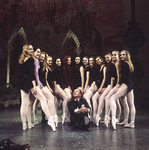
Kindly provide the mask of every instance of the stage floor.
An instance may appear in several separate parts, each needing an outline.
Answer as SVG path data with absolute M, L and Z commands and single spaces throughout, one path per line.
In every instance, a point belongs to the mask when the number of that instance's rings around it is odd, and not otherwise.
M 23 131 L 19 111 L 18 107 L 17 109 L 0 109 L 0 141 L 3 139 L 9 139 L 13 142 L 22 145 L 29 144 L 31 150 L 77 150 L 116 150 L 149 150 L 149 115 L 148 110 L 137 110 L 136 119 L 136 125 L 134 129 L 126 128 L 117 125 L 117 129 L 114 131 L 110 124 L 109 128 L 106 128 L 104 124 L 100 124 L 100 127 L 91 126 L 89 131 L 72 131 L 68 124 L 62 125 L 59 121 L 59 124 L 56 132 L 53 132 L 50 127 L 46 123 L 45 125 L 41 124 L 41 123 L 34 128 L 30 130 Z M 41 120 L 41 112 L 39 108 L 38 113 L 38 119 Z M 62 112 L 59 109 L 58 113 L 60 121 L 62 121 L 60 117 Z

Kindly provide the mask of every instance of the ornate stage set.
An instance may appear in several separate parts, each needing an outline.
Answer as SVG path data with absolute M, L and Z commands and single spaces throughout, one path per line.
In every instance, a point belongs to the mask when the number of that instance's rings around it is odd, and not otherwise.
M 107 0 L 103 1 L 97 0 L 1 0 L 0 3 L 0 69 L 0 77 L 1 82 L 0 85 L 0 107 L 20 106 L 20 96 L 18 87 L 19 83 L 18 64 L 18 60 L 22 50 L 22 46 L 26 43 L 31 43 L 34 47 L 34 49 L 38 48 L 46 52 L 54 58 L 58 57 L 62 57 L 67 54 L 71 55 L 73 58 L 77 55 L 83 56 L 85 55 L 90 56 L 103 55 L 108 52 L 110 52 L 114 49 L 121 50 L 124 48 L 130 50 L 136 70 L 133 76 L 133 80 L 136 86 L 137 87 L 141 78 L 142 78 L 143 72 L 140 62 L 137 56 L 139 49 L 145 42 L 145 38 L 140 30 L 138 22 L 135 19 L 135 0 L 131 0 L 130 4 L 131 6 L 131 19 L 128 24 L 127 28 L 123 29 L 123 23 L 122 0 L 113 0 L 111 1 Z

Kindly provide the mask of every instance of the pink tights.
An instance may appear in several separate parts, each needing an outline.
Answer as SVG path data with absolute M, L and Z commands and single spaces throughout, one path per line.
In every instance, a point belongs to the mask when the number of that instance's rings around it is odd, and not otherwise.
M 26 93 L 25 91 L 21 90 L 20 89 L 21 93 L 21 106 L 20 110 L 21 118 L 23 124 L 26 124 L 26 119 L 28 111 L 28 103 L 30 100 L 30 95 L 31 93 L 29 92 L 32 92 L 32 89 L 30 90 Z M 42 109 L 45 114 L 46 115 L 48 119 L 52 116 L 51 115 L 49 111 L 49 109 L 47 103 L 47 99 L 43 94 L 39 87 L 37 85 L 36 88 L 37 92 L 36 95 L 34 95 L 39 101 L 40 99 Z M 32 121 L 28 120 L 29 123 Z M 28 118 L 31 119 L 31 117 Z
M 66 113 L 67 108 L 67 104 L 69 100 L 70 96 L 69 98 L 65 91 L 61 88 L 59 84 L 57 84 L 58 95 L 63 99 L 63 113 Z
M 116 118 L 116 99 L 119 98 L 125 94 L 127 98 L 128 103 L 130 107 L 131 113 L 131 121 L 135 122 L 133 121 L 135 121 L 135 116 L 136 110 L 135 112 L 134 97 L 133 90 L 132 90 L 127 93 L 126 93 L 128 90 L 128 88 L 126 84 L 122 84 L 119 88 L 117 92 L 110 97 L 110 102 L 112 114 L 112 119 Z
M 83 96 L 86 100 L 88 103 L 88 104 L 90 107 L 91 108 L 90 98 L 93 96 L 94 92 L 95 91 L 92 91 L 93 86 L 92 88 L 93 84 L 91 84 L 91 87 L 88 87 L 84 95 Z M 93 90 L 97 91 L 97 86 L 95 84 L 95 89 Z M 96 93 L 97 93 L 97 92 L 96 91 Z

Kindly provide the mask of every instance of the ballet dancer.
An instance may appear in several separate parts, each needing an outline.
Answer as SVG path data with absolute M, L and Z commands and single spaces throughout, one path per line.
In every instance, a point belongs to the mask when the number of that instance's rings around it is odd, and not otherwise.
M 43 63 L 40 64 L 40 68 L 38 72 L 39 76 L 39 79 L 43 85 L 44 86 L 41 90 L 44 95 L 47 99 L 47 104 L 51 115 L 51 119 L 53 120 L 55 126 L 53 127 L 57 127 L 58 123 L 58 117 L 56 113 L 56 110 L 54 100 L 54 96 L 50 90 L 47 85 L 47 77 L 46 79 L 47 75 L 47 59 L 45 59 Z M 56 131 L 56 128 L 55 129 Z
M 105 88 L 104 83 L 105 85 L 106 77 L 106 67 L 103 59 L 101 58 L 103 57 L 97 56 L 95 60 L 96 60 L 97 68 L 96 80 L 98 88 L 97 92 L 93 95 L 92 99 L 93 107 L 93 123 L 96 124 L 97 127 L 99 124 L 99 122 L 101 118 L 100 116 L 103 108 L 104 106 L 104 104 L 102 100 L 100 100 L 100 97 L 103 92 L 104 92 Z M 97 107 L 97 100 L 99 104 Z M 97 109 L 98 107 L 98 111 L 97 113 Z
M 119 51 L 115 50 L 113 51 L 112 52 L 112 63 L 109 63 L 108 72 L 107 77 L 108 75 L 107 82 L 108 85 L 101 98 L 105 99 L 105 115 L 104 122 L 106 126 L 107 128 L 109 123 L 110 117 L 109 117 L 110 115 L 110 97 L 113 93 L 112 91 L 113 87 L 117 86 L 115 85 L 119 83 L 119 64 L 120 60 L 119 55 Z M 120 117 L 121 111 L 121 109 L 120 104 L 118 98 L 116 102 L 116 103 L 118 107 L 116 108 L 119 108 L 117 112 L 119 112 L 117 116 Z
M 41 52 L 40 55 L 39 59 L 34 59 L 35 71 L 35 76 L 37 85 L 42 89 L 44 87 L 42 83 L 40 82 L 39 78 L 38 71 L 40 67 L 40 64 L 44 62 L 45 59 L 47 59 L 48 54 L 44 52 Z M 37 105 L 39 104 L 39 100 L 37 99 L 36 98 L 33 104 L 33 113 L 34 121 L 34 125 L 37 125 L 38 123 L 37 116 L 36 118 L 37 114 Z M 42 121 L 40 122 L 45 123 L 48 121 L 45 119 L 45 115 L 43 111 L 41 109 L 42 115 Z
M 116 129 L 116 125 L 117 121 L 116 116 L 116 100 L 125 94 L 127 96 L 127 100 L 130 107 L 131 121 L 130 123 L 124 126 L 124 127 L 128 127 L 133 128 L 135 127 L 134 120 L 135 122 L 135 116 L 136 112 L 134 102 L 134 95 L 133 93 L 134 85 L 130 78 L 130 75 L 134 70 L 133 64 L 132 64 L 129 52 L 126 50 L 122 50 L 120 54 L 121 63 L 120 66 L 120 79 L 119 84 L 116 85 L 113 89 L 113 94 L 110 98 L 110 103 L 112 114 L 112 123 L 113 129 Z
M 81 64 L 81 60 L 80 56 L 76 56 L 75 59 L 74 74 L 74 82 L 73 87 L 74 89 L 78 88 L 82 89 L 80 90 L 83 91 L 84 85 L 84 69 L 82 65 Z
M 30 101 L 28 101 L 28 108 L 27 117 L 29 124 L 33 124 L 31 122 L 31 115 L 32 105 L 33 107 L 33 111 L 34 125 L 32 125 L 33 128 L 35 124 L 36 125 L 40 123 L 39 122 L 36 116 L 37 116 L 37 105 L 39 104 L 39 100 L 37 100 L 31 93 L 30 97 Z M 37 60 L 39 59 L 41 52 L 41 51 L 38 47 L 34 52 L 33 56 L 34 60 L 35 73 L 35 77 L 37 85 L 41 85 L 39 84 L 41 83 L 37 82 L 38 77 L 37 79 L 38 75 L 37 77 L 38 69 L 36 66 L 39 66 L 40 69 L 40 65 L 35 64 L 40 62 Z
M 35 76 L 34 71 L 34 65 L 33 52 L 34 54 L 33 46 L 27 44 L 23 46 L 23 50 L 21 55 L 19 59 L 20 73 L 20 83 L 21 101 L 21 106 L 20 111 L 22 123 L 22 129 L 25 130 L 27 129 L 26 119 L 27 115 L 27 109 L 28 101 L 30 101 L 30 94 L 32 93 L 36 98 L 40 100 L 42 109 L 46 115 L 48 119 L 48 125 L 50 125 L 53 131 L 56 131 L 54 127 L 54 123 L 51 117 L 47 104 L 46 105 L 47 100 L 45 96 L 43 94 L 38 86 L 36 86 Z M 28 124 L 29 129 L 30 128 L 30 124 Z
M 62 65 L 61 60 L 60 58 L 57 58 L 55 64 L 56 62 L 56 67 L 55 67 L 53 72 L 54 74 L 54 84 L 55 94 L 62 98 L 63 99 L 62 110 L 63 108 L 62 123 L 63 125 L 64 123 L 65 122 L 67 118 L 66 114 L 67 104 L 69 100 L 68 96 L 67 95 L 63 89 L 63 69 Z
M 54 94 L 54 76 L 53 69 L 54 71 L 53 64 L 53 59 L 50 55 L 49 57 L 48 55 L 47 60 L 46 75 L 46 84 L 51 93 Z M 51 109 L 51 112 L 51 113 L 54 117 L 56 125 L 57 128 L 58 122 L 58 118 L 55 105 L 55 101 L 51 102 L 53 103 L 48 103 L 49 107 L 50 110 Z M 53 108 L 52 110 L 51 108 L 51 105 L 53 106 L 52 109 Z M 53 99 L 53 94 L 52 96 L 52 101 Z M 55 95 L 54 98 L 55 100 Z
M 96 74 L 97 76 L 96 71 L 94 59 L 93 57 L 90 57 L 89 60 L 90 73 L 89 77 L 88 90 L 87 88 L 85 95 L 84 93 L 84 97 L 88 103 L 90 107 L 91 108 L 92 108 L 90 98 L 91 98 L 96 91 L 97 90 L 96 81 Z M 90 115 L 92 113 L 92 109 L 91 110 Z
M 65 92 L 68 97 L 68 101 L 69 99 L 69 102 L 72 97 L 73 82 L 74 80 L 73 68 L 72 65 L 71 56 L 67 55 L 65 57 L 64 55 L 63 62 L 63 80 L 64 80 L 63 84 L 63 88 Z M 63 120 L 67 119 L 68 122 L 70 122 L 69 115 L 68 107 L 66 107 L 66 114 L 64 114 L 64 116 L 62 116 L 62 122 L 63 124 Z M 66 115 L 67 113 L 67 116 L 65 116 Z
M 84 71 L 84 86 L 83 93 L 87 93 L 86 92 L 89 87 L 88 83 L 89 84 L 90 70 L 90 68 L 88 64 L 89 63 L 89 59 L 86 55 L 85 58 L 84 56 L 82 60 Z M 84 96 L 83 95 L 83 97 L 84 97 Z
M 63 86 L 64 90 L 67 95 L 69 99 L 70 100 L 72 96 L 71 93 L 72 95 L 73 80 L 74 76 L 73 78 L 73 71 L 71 59 L 71 56 L 67 55 L 65 57 L 64 55 L 63 62 L 63 75 L 64 79 Z

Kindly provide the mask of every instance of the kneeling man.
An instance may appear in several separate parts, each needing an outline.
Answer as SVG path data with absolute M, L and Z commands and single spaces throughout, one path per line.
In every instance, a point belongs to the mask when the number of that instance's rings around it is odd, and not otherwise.
M 68 102 L 68 107 L 70 114 L 70 125 L 72 125 L 73 129 L 88 130 L 89 126 L 89 123 L 90 121 L 88 117 L 89 116 L 90 108 L 86 100 L 82 98 L 82 91 L 79 89 L 75 89 L 73 93 L 73 95 L 72 100 Z

